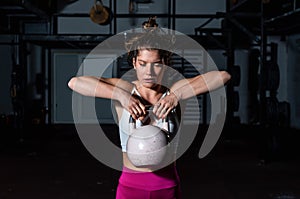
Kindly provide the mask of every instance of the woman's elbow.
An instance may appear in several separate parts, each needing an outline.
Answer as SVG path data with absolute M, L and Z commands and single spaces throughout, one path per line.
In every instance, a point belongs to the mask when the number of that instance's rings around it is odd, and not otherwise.
M 74 90 L 75 84 L 76 80 L 77 82 L 77 77 L 73 77 L 69 80 L 68 85 L 68 87 L 73 90 Z
M 221 71 L 221 76 L 223 80 L 224 84 L 225 84 L 231 79 L 231 75 L 226 71 Z

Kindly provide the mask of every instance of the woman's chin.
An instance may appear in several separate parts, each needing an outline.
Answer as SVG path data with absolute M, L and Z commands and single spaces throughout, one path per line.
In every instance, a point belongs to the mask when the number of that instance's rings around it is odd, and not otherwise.
M 156 85 L 156 82 L 152 81 L 144 81 L 143 84 L 145 87 L 152 87 Z
M 145 82 L 144 81 L 143 86 L 147 88 L 152 88 L 157 86 L 157 84 L 153 82 Z

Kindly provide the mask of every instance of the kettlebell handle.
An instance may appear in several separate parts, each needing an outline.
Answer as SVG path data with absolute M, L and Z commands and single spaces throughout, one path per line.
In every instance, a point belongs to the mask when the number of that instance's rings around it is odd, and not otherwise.
M 131 114 L 129 118 L 129 123 L 130 127 L 129 129 L 130 133 L 134 132 L 131 130 L 136 129 L 136 121 L 132 116 Z M 169 116 L 165 117 L 167 118 L 162 119 L 162 126 L 164 127 L 160 127 L 163 129 L 168 132 L 169 132 L 170 128 L 169 130 Z M 146 111 L 150 112 L 153 111 L 153 106 L 151 105 L 146 105 Z
M 163 119 L 162 122 L 164 128 L 159 127 L 165 132 L 166 139 L 167 137 L 167 142 L 170 143 L 172 139 L 172 137 L 169 131 L 169 121 L 168 123 L 169 119 L 168 121 L 169 118 L 167 117 Z M 130 115 L 129 122 L 129 130 L 130 134 L 132 134 L 134 129 L 136 129 L 136 122 L 134 118 Z

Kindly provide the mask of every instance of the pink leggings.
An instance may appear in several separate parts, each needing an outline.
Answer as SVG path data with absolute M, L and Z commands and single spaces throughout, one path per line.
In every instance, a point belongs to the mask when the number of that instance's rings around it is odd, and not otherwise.
M 175 166 L 169 166 L 169 167 L 153 172 L 140 172 L 134 171 L 124 167 L 121 175 L 119 180 L 119 184 L 117 188 L 116 199 L 181 199 L 180 185 L 179 178 Z

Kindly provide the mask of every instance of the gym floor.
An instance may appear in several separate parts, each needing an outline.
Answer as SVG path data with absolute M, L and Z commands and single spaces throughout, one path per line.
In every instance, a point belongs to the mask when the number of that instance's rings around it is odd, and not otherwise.
M 183 199 L 299 199 L 300 195 L 300 161 L 298 141 L 300 136 L 300 132 L 295 130 L 274 128 L 264 129 L 253 126 L 240 126 L 225 128 L 215 148 L 204 158 L 198 158 L 198 152 L 201 145 L 202 136 L 197 136 L 190 148 L 177 161 L 178 169 L 182 184 Z M 106 166 L 94 158 L 85 148 L 81 142 L 74 127 L 61 125 L 48 127 L 34 127 L 28 132 L 17 131 L 12 129 L 1 129 L 0 138 L 0 199 L 19 199 L 23 198 L 40 199 L 114 199 L 115 190 L 120 172 Z M 117 135 L 117 128 L 113 125 L 106 125 L 105 129 Z

